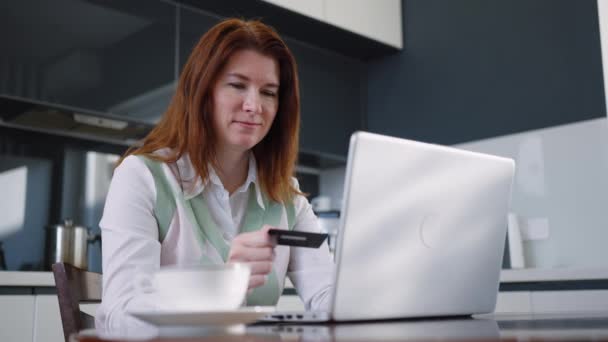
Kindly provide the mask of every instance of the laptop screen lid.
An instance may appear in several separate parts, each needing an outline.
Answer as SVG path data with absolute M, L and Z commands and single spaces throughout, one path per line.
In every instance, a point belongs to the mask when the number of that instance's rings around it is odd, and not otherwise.
M 337 243 L 335 284 L 332 303 L 331 318 L 336 321 L 362 320 L 463 315 L 492 312 L 495 306 L 507 226 L 507 218 L 515 163 L 510 159 L 364 132 L 356 132 L 351 137 L 344 190 L 339 237 Z

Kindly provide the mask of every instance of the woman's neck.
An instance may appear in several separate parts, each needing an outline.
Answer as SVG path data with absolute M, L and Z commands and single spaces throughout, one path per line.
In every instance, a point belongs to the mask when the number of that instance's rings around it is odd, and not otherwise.
M 249 151 L 242 152 L 230 151 L 223 150 L 225 151 L 218 151 L 217 157 L 219 169 L 216 172 L 226 190 L 231 194 L 243 184 L 247 178 L 249 161 Z

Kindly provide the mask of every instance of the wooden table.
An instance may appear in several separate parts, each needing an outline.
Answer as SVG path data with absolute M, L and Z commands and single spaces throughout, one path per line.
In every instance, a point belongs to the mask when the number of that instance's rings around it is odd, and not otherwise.
M 483 315 L 472 318 L 426 319 L 357 323 L 351 323 L 316 325 L 297 325 L 283 324 L 242 326 L 229 331 L 157 332 L 152 331 L 142 332 L 142 335 L 116 336 L 108 335 L 100 336 L 92 331 L 85 331 L 72 339 L 76 341 L 85 342 L 145 340 L 150 341 L 182 341 L 186 342 L 221 341 L 391 341 L 417 341 L 421 340 L 446 341 L 465 341 L 469 340 L 486 341 L 608 341 L 608 310 L 606 313 L 525 315 Z

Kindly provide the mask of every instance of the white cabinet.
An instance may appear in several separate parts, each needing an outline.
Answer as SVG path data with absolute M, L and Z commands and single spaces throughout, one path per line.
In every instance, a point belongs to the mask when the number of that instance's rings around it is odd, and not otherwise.
M 529 313 L 533 312 L 532 306 L 531 293 L 530 291 L 510 291 L 508 292 L 499 292 L 497 298 L 495 313 Z
M 35 298 L 31 295 L 0 295 L 0 341 L 32 341 L 33 328 L 34 324 L 34 304 Z
M 49 342 L 60 342 L 64 341 L 63 332 L 59 310 L 58 300 L 56 295 L 0 295 L 0 341 Z
M 325 0 L 325 17 L 327 22 L 339 27 L 398 48 L 403 48 L 402 27 L 402 21 L 401 0 Z
M 55 341 L 60 342 L 64 340 L 63 331 L 60 315 L 58 300 L 56 295 L 36 295 L 35 297 L 35 308 L 33 330 L 33 337 L 32 341 L 37 342 Z
M 308 0 L 304 1 L 300 0 L 263 0 L 265 1 L 285 8 L 295 12 L 303 14 L 321 21 L 325 21 L 324 16 L 324 4 L 325 0 Z
M 608 290 L 564 290 L 560 291 L 511 291 L 499 292 L 495 312 L 501 314 L 512 314 L 521 313 L 528 314 L 532 313 L 537 314 L 556 313 L 560 314 L 571 313 L 606 313 L 608 306 Z
M 335 26 L 400 49 L 403 47 L 402 18 L 401 0 L 310 0 L 306 1 L 296 0 L 263 0 L 265 1 L 298 13 L 308 16 Z

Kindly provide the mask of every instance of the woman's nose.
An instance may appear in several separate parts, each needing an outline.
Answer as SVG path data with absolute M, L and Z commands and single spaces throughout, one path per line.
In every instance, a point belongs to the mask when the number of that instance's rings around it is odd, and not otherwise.
M 248 91 L 243 103 L 243 108 L 246 112 L 259 113 L 261 112 L 262 108 L 260 99 L 258 94 L 254 91 Z

